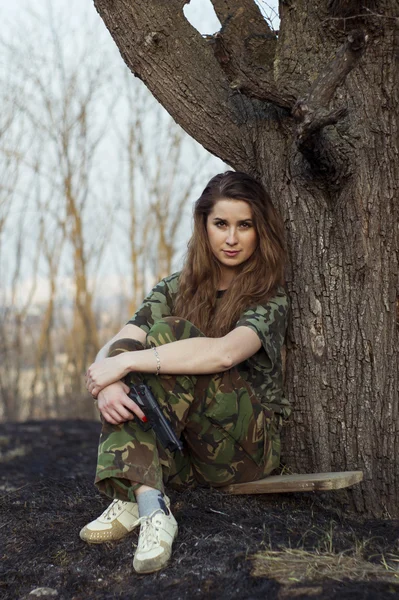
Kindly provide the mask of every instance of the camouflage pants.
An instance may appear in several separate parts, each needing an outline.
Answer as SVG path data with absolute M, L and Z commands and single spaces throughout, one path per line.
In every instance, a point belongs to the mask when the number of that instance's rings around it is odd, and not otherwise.
M 267 475 L 279 465 L 280 452 L 279 419 L 270 409 L 262 405 L 235 367 L 228 371 L 207 375 L 163 375 L 131 373 L 125 379 L 127 383 L 145 383 L 150 387 L 162 410 L 171 423 L 177 435 L 184 442 L 184 453 L 177 451 L 173 454 L 158 443 L 152 430 L 143 431 L 133 419 L 116 426 L 104 421 L 99 443 L 98 460 L 95 483 L 99 490 L 112 498 L 135 501 L 134 491 L 142 484 L 164 491 L 164 484 L 177 488 L 189 485 L 220 486 L 259 479 Z M 132 339 L 119 340 L 111 346 L 109 356 L 125 351 L 139 350 L 179 340 L 204 335 L 188 321 L 173 317 L 168 317 L 156 323 L 147 335 L 145 346 Z

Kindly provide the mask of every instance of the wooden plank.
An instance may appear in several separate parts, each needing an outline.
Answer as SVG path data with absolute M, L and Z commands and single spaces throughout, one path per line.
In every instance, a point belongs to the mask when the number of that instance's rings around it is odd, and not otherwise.
M 344 488 L 358 483 L 363 480 L 363 471 L 350 471 L 346 472 L 317 473 L 309 474 L 300 474 L 272 476 L 256 481 L 234 484 L 218 489 L 230 494 L 256 494 L 277 493 L 294 492 L 317 491 L 323 491 Z

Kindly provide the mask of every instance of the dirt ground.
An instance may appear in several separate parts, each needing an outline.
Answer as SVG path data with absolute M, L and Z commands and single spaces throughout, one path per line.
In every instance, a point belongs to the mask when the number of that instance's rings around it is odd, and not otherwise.
M 81 541 L 78 534 L 80 528 L 103 511 L 109 502 L 98 495 L 93 484 L 99 423 L 85 421 L 44 421 L 19 424 L 0 424 L 0 598 L 15 600 L 40 597 L 70 600 L 91 599 L 153 599 L 165 597 L 169 600 L 224 599 L 301 599 L 378 600 L 399 598 L 399 521 L 361 520 L 341 509 L 337 501 L 337 492 L 263 496 L 228 496 L 219 491 L 199 489 L 170 493 L 173 511 L 179 523 L 179 531 L 170 565 L 164 570 L 152 575 L 138 576 L 133 572 L 132 562 L 137 532 L 118 543 L 90 547 Z

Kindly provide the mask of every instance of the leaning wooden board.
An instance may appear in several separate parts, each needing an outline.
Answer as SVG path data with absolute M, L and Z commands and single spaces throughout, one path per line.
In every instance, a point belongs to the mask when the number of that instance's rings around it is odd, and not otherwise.
M 363 481 L 363 471 L 349 471 L 347 472 L 315 473 L 311 474 L 302 474 L 271 476 L 261 480 L 244 483 L 230 485 L 219 489 L 230 494 L 257 494 L 312 491 L 323 491 L 344 488 Z

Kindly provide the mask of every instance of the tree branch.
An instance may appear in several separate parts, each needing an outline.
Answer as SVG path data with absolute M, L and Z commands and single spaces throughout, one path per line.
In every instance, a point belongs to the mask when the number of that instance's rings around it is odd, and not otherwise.
M 314 134 L 328 125 L 337 123 L 347 112 L 345 107 L 329 110 L 329 105 L 338 87 L 343 84 L 348 74 L 358 63 L 365 49 L 367 38 L 363 31 L 357 30 L 349 34 L 347 40 L 339 50 L 332 62 L 326 65 L 314 83 L 307 96 L 298 100 L 292 111 L 292 115 L 298 123 L 296 142 L 299 150 L 308 153 L 313 149 Z
M 211 0 L 216 13 L 222 24 L 221 30 L 210 39 L 213 46 L 215 56 L 229 79 L 231 88 L 240 91 L 250 97 L 271 102 L 281 107 L 291 109 L 295 102 L 296 98 L 277 88 L 274 79 L 274 62 L 277 43 L 277 36 L 268 25 L 254 0 Z
M 252 23 L 252 25 L 259 33 L 268 34 L 268 33 L 273 34 L 273 32 L 264 18 L 259 8 L 253 0 L 211 0 L 216 14 L 218 17 L 223 27 L 228 19 L 241 10 L 245 13 L 245 17 L 247 21 Z
M 143 81 L 155 97 L 187 132 L 211 152 L 230 163 L 239 161 L 244 166 L 252 164 L 255 157 L 247 155 L 249 146 L 246 141 L 249 134 L 246 127 L 254 112 L 251 101 L 244 96 L 233 92 L 222 69 L 216 60 L 208 43 L 185 18 L 183 8 L 188 0 L 169 0 L 162 2 L 154 0 L 93 0 L 96 8 L 110 32 L 130 70 Z

